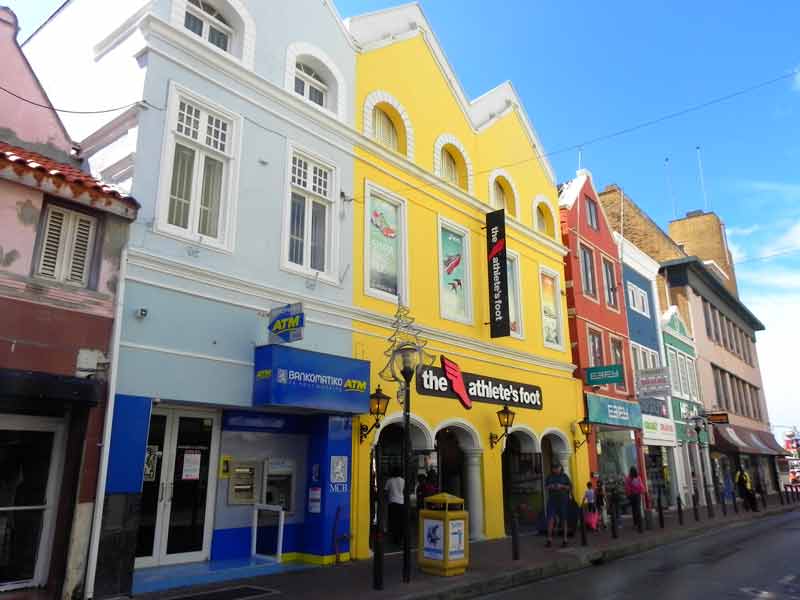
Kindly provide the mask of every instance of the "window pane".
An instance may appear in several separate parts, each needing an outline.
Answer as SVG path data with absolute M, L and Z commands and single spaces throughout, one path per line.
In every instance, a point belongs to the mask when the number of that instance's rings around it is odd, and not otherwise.
M 690 394 L 694 398 L 698 396 L 697 381 L 697 377 L 696 370 L 695 361 L 691 359 L 687 359 L 687 367 L 688 373 Z
M 458 177 L 456 160 L 448 150 L 442 149 L 441 153 L 442 169 L 442 177 L 447 181 L 456 185 L 458 184 Z
M 373 128 L 376 140 L 382 145 L 394 151 L 398 151 L 399 146 L 397 133 L 393 123 L 387 114 L 379 108 L 373 109 Z
M 541 205 L 537 206 L 536 213 L 536 220 L 537 230 L 541 233 L 547 233 L 547 221 L 546 216 L 543 209 Z
M 622 365 L 623 369 L 623 376 L 625 371 L 624 366 L 623 349 L 623 345 L 620 340 L 612 339 L 611 344 L 614 364 Z M 623 378 L 623 383 L 617 384 L 617 388 L 622 390 L 626 390 L 626 385 L 624 377 Z
M 668 353 L 668 359 L 671 383 L 674 393 L 680 393 L 680 380 L 678 371 L 677 356 L 674 351 L 670 350 Z
M 299 94 L 304 96 L 305 94 L 305 81 L 298 77 L 295 77 L 295 81 L 294 86 L 295 92 Z
M 292 184 L 305 188 L 307 188 L 308 168 L 308 162 L 301 158 L 295 155 L 292 159 L 292 172 L 291 176 Z
M 328 198 L 329 170 L 313 165 L 312 168 L 312 183 L 311 190 L 315 193 Z
M 197 141 L 200 128 L 200 109 L 181 99 L 179 106 L 176 129 L 178 133 L 185 135 Z
M 292 193 L 290 220 L 289 260 L 294 263 L 299 265 L 303 265 L 304 255 L 305 228 L 305 208 L 306 202 L 304 197 L 298 194 Z
M 203 176 L 199 226 L 198 230 L 201 235 L 217 238 L 218 234 L 223 171 L 223 162 L 205 156 Z
M 582 283 L 584 292 L 591 296 L 596 296 L 596 289 L 593 262 L 593 255 L 592 251 L 581 245 L 581 253 Z
M 609 306 L 613 307 L 617 307 L 617 294 L 614 269 L 613 264 L 604 260 L 604 273 L 606 293 L 606 301 Z
M 367 234 L 369 247 L 369 287 L 395 296 L 399 294 L 399 282 L 401 259 L 399 252 L 399 207 L 386 201 L 381 198 L 370 196 L 369 230 Z
M 181 228 L 188 229 L 189 214 L 191 199 L 194 162 L 195 158 L 195 151 L 180 144 L 176 144 L 173 164 L 168 223 Z
M 185 14 L 185 19 L 184 24 L 187 29 L 198 35 L 202 36 L 203 30 L 203 21 L 199 18 L 193 14 L 187 11 Z
M 543 331 L 544 343 L 552 345 L 561 345 L 560 305 L 559 300 L 559 293 L 556 278 L 552 276 L 542 273 L 540 277 L 541 293 L 542 299 Z
M 494 204 L 497 209 L 505 208 L 506 204 L 505 195 L 503 187 L 497 178 L 496 178 L 493 184 L 494 196 Z
M 685 395 L 689 395 L 689 388 L 685 357 L 683 355 L 679 355 L 678 359 L 678 363 L 680 379 L 680 386 L 681 392 Z
M 227 34 L 211 26 L 209 32 L 209 42 L 214 45 L 218 47 L 224 51 L 228 51 L 228 44 L 229 40 Z
M 519 320 L 518 308 L 518 301 L 519 297 L 517 271 L 516 268 L 516 260 L 507 257 L 507 269 L 508 291 L 509 313 L 510 327 L 512 334 L 521 334 L 521 324 Z
M 220 118 L 210 115 L 208 115 L 207 124 L 206 139 L 205 144 L 223 153 L 226 151 L 227 143 L 228 123 Z
M 320 90 L 313 86 L 309 86 L 309 99 L 320 106 L 324 106 L 324 93 Z
M 442 227 L 440 231 L 441 248 L 440 283 L 440 294 L 443 316 L 453 319 L 466 320 L 468 316 L 467 281 L 465 248 L 466 244 L 462 234 Z
M 318 202 L 312 203 L 311 244 L 311 268 L 318 271 L 325 271 L 326 254 L 327 224 L 327 210 L 326 206 Z
M 590 367 L 599 366 L 603 365 L 602 338 L 601 334 L 594 332 L 590 332 L 589 335 L 590 357 Z

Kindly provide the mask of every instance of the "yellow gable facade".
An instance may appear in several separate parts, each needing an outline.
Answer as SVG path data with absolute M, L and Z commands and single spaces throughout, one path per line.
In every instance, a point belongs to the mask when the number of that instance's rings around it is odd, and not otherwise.
M 363 135 L 356 147 L 353 208 L 355 221 L 354 292 L 354 357 L 371 361 L 373 378 L 391 398 L 384 420 L 363 439 L 354 426 L 351 553 L 357 558 L 369 557 L 369 536 L 378 484 L 402 464 L 402 413 L 397 384 L 380 379 L 397 304 L 407 307 L 435 363 L 411 385 L 411 430 L 415 476 L 431 474 L 438 489 L 465 498 L 471 539 L 503 537 L 512 510 L 523 524 L 534 524 L 544 504 L 544 479 L 553 461 L 564 464 L 578 498 L 589 476 L 585 447 L 575 450 L 575 441 L 584 441 L 575 424 L 583 417 L 580 383 L 573 378 L 564 289 L 563 246 L 560 240 L 556 184 L 534 131 L 510 83 L 503 84 L 472 102 L 467 101 L 418 5 L 408 5 L 351 19 L 347 25 L 361 49 L 357 58 L 356 124 Z M 488 322 L 490 310 L 485 225 L 486 213 L 505 207 L 512 331 L 509 337 L 491 339 Z M 440 369 L 442 355 L 457 365 L 464 376 L 468 399 L 462 403 Z M 503 434 L 496 414 L 506 404 L 516 414 L 509 436 L 492 447 L 489 434 Z M 366 414 L 359 421 L 368 427 L 375 421 Z M 380 446 L 380 462 L 372 461 L 375 447 Z

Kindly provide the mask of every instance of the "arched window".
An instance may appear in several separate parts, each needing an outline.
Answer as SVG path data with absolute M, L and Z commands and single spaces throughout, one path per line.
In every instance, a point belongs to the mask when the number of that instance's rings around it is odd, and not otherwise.
M 322 108 L 336 115 L 343 121 L 347 119 L 346 83 L 342 73 L 330 57 L 318 47 L 303 41 L 298 41 L 290 44 L 287 48 L 286 57 L 285 88 L 292 91 L 314 105 Z
M 516 189 L 510 176 L 504 169 L 497 169 L 489 175 L 489 199 L 491 206 L 497 209 L 505 209 L 507 216 L 517 217 L 517 196 Z
M 254 60 L 256 35 L 255 30 L 255 22 L 242 0 L 172 0 L 171 23 L 177 28 L 182 28 L 201 38 L 207 43 L 239 60 L 246 66 L 252 68 Z
M 328 96 L 328 87 L 323 77 L 319 74 L 311 67 L 303 63 L 297 62 L 296 67 L 294 85 L 295 92 L 312 102 L 322 107 L 326 107 Z
M 472 183 L 473 177 L 472 164 L 467 155 L 464 147 L 456 137 L 450 134 L 442 134 L 437 138 L 434 148 L 434 173 L 446 181 L 470 193 L 472 192 Z
M 396 152 L 400 152 L 399 139 L 396 127 L 391 118 L 383 108 L 376 106 L 373 110 L 372 121 L 373 125 L 374 139 L 379 143 L 385 147 Z
M 230 23 L 226 19 L 212 4 L 201 0 L 187 0 L 184 24 L 186 28 L 224 51 L 229 51 L 233 30 Z
M 538 196 L 534 201 L 534 226 L 536 231 L 548 237 L 553 238 L 556 236 L 553 214 L 547 200 L 544 196 Z
M 380 89 L 369 94 L 364 101 L 363 116 L 363 134 L 387 148 L 405 156 L 409 160 L 414 160 L 414 134 L 409 115 L 403 107 L 392 95 Z

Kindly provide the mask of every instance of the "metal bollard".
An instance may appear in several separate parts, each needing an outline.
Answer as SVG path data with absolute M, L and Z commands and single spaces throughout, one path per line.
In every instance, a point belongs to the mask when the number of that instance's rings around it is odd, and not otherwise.
M 520 558 L 519 538 L 518 521 L 518 517 L 516 512 L 513 512 L 512 516 L 511 525 L 512 551 L 512 560 L 519 560 Z
M 611 502 L 610 509 L 611 507 L 611 532 L 614 539 L 618 538 L 617 515 L 617 503 L 616 498 L 617 497 L 613 496 Z
M 693 494 L 693 510 L 695 522 L 699 522 L 700 520 L 699 508 L 698 501 L 698 495 L 696 489 Z
M 733 503 L 734 513 L 738 514 L 739 510 L 738 509 L 738 503 L 736 494 L 734 491 L 733 496 Z
M 711 495 L 707 487 L 705 489 L 705 494 L 707 510 L 708 515 L 709 519 L 715 519 L 715 514 Z
M 582 505 L 579 509 L 579 517 L 580 521 L 579 524 L 581 540 L 581 546 L 587 546 L 587 540 L 586 527 L 584 517 L 584 511 Z
M 724 490 L 723 492 L 720 492 L 720 503 L 723 516 L 727 516 L 727 508 Z
M 762 506 L 765 510 L 766 509 L 768 505 L 766 495 L 764 491 L 762 489 L 761 496 Z
M 659 524 L 660 529 L 664 529 L 665 525 L 664 519 L 664 515 L 662 499 L 662 495 L 661 486 L 658 489 L 657 501 L 657 505 Z
M 781 505 L 785 505 L 784 500 L 781 490 L 780 485 L 778 485 L 778 494 L 779 500 Z
M 681 526 L 684 524 L 683 511 L 683 505 L 682 500 L 680 494 L 678 494 L 677 501 L 677 507 L 678 521 Z

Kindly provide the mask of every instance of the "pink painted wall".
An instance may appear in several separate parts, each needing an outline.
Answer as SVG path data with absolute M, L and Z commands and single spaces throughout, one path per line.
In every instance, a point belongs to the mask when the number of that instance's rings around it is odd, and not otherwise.
M 0 97 L 0 139 L 4 139 L 9 143 L 24 146 L 58 160 L 67 160 L 71 153 L 72 144 L 56 113 L 45 108 L 41 108 L 20 100 L 2 91 Z M 9 8 L 0 7 L 0 54 L 3 58 L 0 70 L 0 85 L 23 97 L 39 104 L 50 105 L 49 101 L 17 43 L 17 18 Z

